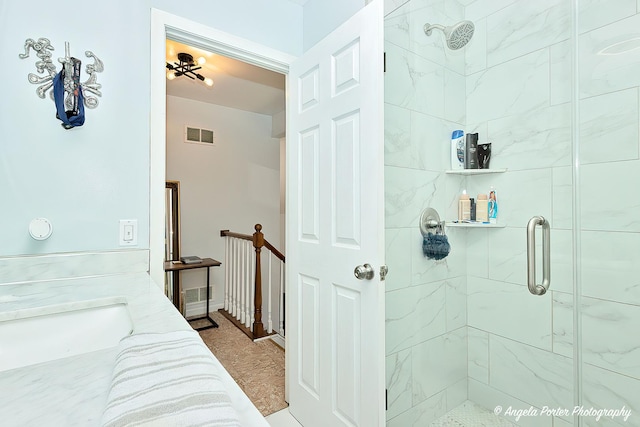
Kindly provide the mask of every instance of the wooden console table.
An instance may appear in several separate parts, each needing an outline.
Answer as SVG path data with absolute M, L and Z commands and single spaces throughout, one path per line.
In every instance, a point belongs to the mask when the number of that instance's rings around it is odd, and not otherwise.
M 207 319 L 211 324 L 200 328 L 195 328 L 196 331 L 199 331 L 218 327 L 218 325 L 210 316 L 209 311 L 210 289 L 210 268 L 220 266 L 221 262 L 211 258 L 203 258 L 201 262 L 193 264 L 184 264 L 179 261 L 168 261 L 164 262 L 164 270 L 167 272 L 174 272 L 172 280 L 173 292 L 173 303 L 180 312 L 180 271 L 202 268 L 207 268 L 206 290 L 206 312 L 204 316 L 188 320 L 189 322 L 199 320 Z

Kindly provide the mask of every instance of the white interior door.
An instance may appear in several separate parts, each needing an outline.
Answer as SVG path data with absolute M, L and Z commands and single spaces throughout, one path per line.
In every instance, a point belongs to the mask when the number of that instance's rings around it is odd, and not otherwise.
M 379 269 L 384 262 L 383 111 L 383 22 L 382 1 L 374 0 L 291 65 L 288 82 L 289 100 L 287 140 L 287 272 L 289 309 L 287 313 L 287 357 L 290 412 L 305 426 L 384 426 L 384 291 Z M 376 276 L 369 280 L 357 280 L 353 268 L 366 263 L 372 265 Z

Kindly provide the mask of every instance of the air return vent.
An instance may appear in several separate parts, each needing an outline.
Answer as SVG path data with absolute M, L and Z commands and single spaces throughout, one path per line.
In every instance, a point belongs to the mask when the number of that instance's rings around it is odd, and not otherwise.
M 204 129 L 198 128 L 185 125 L 185 130 L 184 134 L 185 138 L 185 142 L 194 143 L 198 143 L 210 145 L 214 145 L 214 130 Z

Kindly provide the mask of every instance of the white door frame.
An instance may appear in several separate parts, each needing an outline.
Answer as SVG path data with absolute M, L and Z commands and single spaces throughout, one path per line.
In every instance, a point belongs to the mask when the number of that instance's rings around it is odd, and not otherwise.
M 163 262 L 164 258 L 164 224 L 165 220 L 164 197 L 166 174 L 166 43 L 167 38 L 192 46 L 220 54 L 287 75 L 290 64 L 296 57 L 260 44 L 157 9 L 151 8 L 150 70 L 150 187 L 149 250 L 149 274 L 159 287 L 163 288 L 164 278 Z

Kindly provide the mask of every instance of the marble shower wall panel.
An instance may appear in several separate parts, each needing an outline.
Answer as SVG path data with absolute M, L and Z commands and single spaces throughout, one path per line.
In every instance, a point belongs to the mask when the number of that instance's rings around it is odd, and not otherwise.
M 503 411 L 510 407 L 514 409 L 520 409 L 525 410 L 530 408 L 531 404 L 518 399 L 510 395 L 488 385 L 470 378 L 469 383 L 469 399 L 474 402 L 490 410 L 494 410 L 499 405 Z M 558 420 L 551 417 L 521 417 L 516 421 L 515 416 L 502 416 L 521 427 L 553 427 L 564 426 L 564 424 L 556 424 Z
M 400 167 L 385 166 L 385 226 L 389 228 L 408 227 L 415 229 L 419 233 L 418 225 L 420 216 L 424 208 L 443 206 L 446 202 L 445 196 L 437 189 L 444 188 L 444 176 L 439 173 Z
M 572 359 L 501 337 L 493 335 L 490 338 L 490 382 L 491 386 L 532 405 L 539 408 L 545 406 L 550 407 L 573 408 L 573 364 Z
M 534 2 L 527 0 L 519 0 L 487 17 L 487 67 L 494 66 L 565 40 L 570 37 L 571 23 L 570 15 L 571 9 L 571 3 L 567 1 L 547 0 L 539 0 Z
M 414 286 L 386 293 L 386 354 L 390 355 L 395 352 L 410 348 L 446 332 L 446 283 L 442 281 L 418 286 Z
M 408 410 L 393 418 L 387 418 L 386 427 L 428 426 L 431 422 L 443 415 L 447 412 L 447 394 L 445 390 L 412 407 Z
M 390 419 L 411 408 L 412 406 L 412 353 L 411 349 L 408 349 L 392 354 L 386 357 L 386 377 L 387 399 L 387 419 Z
M 636 0 L 617 0 L 614 2 L 606 0 L 580 0 L 578 14 L 579 33 L 586 32 L 633 15 L 636 13 Z
M 626 421 L 621 418 L 616 418 L 614 423 L 610 419 L 602 418 L 598 421 L 593 417 L 584 417 L 585 425 L 589 427 L 616 426 L 614 427 L 627 426 L 637 424 L 640 411 L 640 402 L 636 396 L 640 396 L 640 381 L 627 376 L 618 374 L 614 372 L 587 364 L 583 366 L 583 403 L 585 407 L 604 408 L 612 408 L 619 409 L 623 407 L 632 411 L 632 416 Z
M 552 181 L 553 185 L 552 190 L 553 194 L 552 201 L 552 211 L 551 224 L 554 229 L 572 229 L 573 210 L 572 203 L 572 169 L 570 166 L 553 168 L 552 173 Z
M 491 338 L 498 335 L 545 350 L 551 351 L 552 345 L 552 301 L 550 294 L 547 298 L 534 298 L 525 286 L 504 283 L 485 279 L 469 277 L 467 285 L 468 298 L 467 305 L 468 326 L 490 333 Z M 492 348 L 492 358 L 494 353 Z
M 565 356 L 569 358 L 573 357 L 574 344 L 573 333 L 573 296 L 568 294 L 552 291 L 553 303 L 553 352 Z
M 619 303 L 584 297 L 582 301 L 582 324 L 583 358 L 584 362 L 640 380 L 640 344 L 637 331 L 640 323 L 640 306 Z M 639 395 L 635 395 L 636 400 Z
M 639 156 L 638 132 L 639 126 L 638 95 L 638 87 L 605 94 L 581 100 L 580 105 L 580 158 L 581 164 L 610 162 L 628 160 L 637 160 Z
M 412 110 L 428 114 L 435 117 L 444 118 L 444 67 L 440 66 L 409 51 L 387 42 L 385 48 L 387 61 L 386 66 L 384 95 L 386 102 Z
M 549 107 L 544 107 L 528 113 L 513 115 L 489 121 L 487 134 L 478 142 L 493 141 L 491 168 L 506 168 L 510 171 L 530 169 L 547 168 L 551 166 L 571 166 L 571 105 L 567 103 Z
M 571 102 L 572 85 L 566 83 L 572 81 L 572 71 L 571 67 L 572 49 L 572 45 L 571 40 L 566 40 L 549 47 L 550 57 L 550 105 L 557 105 Z
M 638 260 L 638 251 L 629 248 L 640 248 L 640 233 L 589 231 L 585 231 L 581 233 L 582 253 L 582 292 L 583 296 L 602 299 L 640 306 L 640 264 Z
M 640 162 L 636 161 L 617 162 L 582 165 L 581 193 L 585 196 L 581 200 L 581 214 L 582 230 L 587 231 L 603 231 L 640 232 L 640 215 L 636 214 L 640 211 L 640 198 L 637 197 L 638 185 L 640 181 Z
M 385 290 L 387 292 L 408 287 L 411 285 L 411 259 L 412 242 L 415 241 L 411 237 L 416 231 L 411 228 L 387 228 L 385 231 L 385 248 L 386 262 L 388 266 L 394 266 L 389 271 L 385 279 Z
M 464 327 L 415 346 L 412 350 L 413 356 L 412 360 L 413 384 L 413 404 L 415 405 L 436 394 L 467 378 L 467 364 L 466 360 L 467 350 L 467 336 L 466 327 Z
M 549 105 L 549 49 L 542 49 L 468 76 L 466 81 L 467 119 L 469 123 L 478 123 L 489 120 L 501 118 L 511 115 L 531 113 Z
M 469 326 L 468 331 L 468 356 L 467 361 L 468 373 L 468 377 L 485 384 L 489 384 L 489 334 L 486 332 Z
M 448 163 L 450 159 L 450 145 L 451 129 L 462 128 L 460 124 L 448 121 L 402 107 L 386 103 L 385 108 L 385 165 L 438 172 L 442 172 L 442 165 Z
M 637 57 L 636 50 L 628 50 L 637 48 L 637 44 L 632 44 L 640 38 L 640 13 L 630 17 L 593 30 L 579 36 L 580 79 L 579 83 L 581 98 L 588 97 L 630 88 L 640 86 L 640 62 Z M 627 54 L 605 54 L 601 52 L 607 48 L 622 49 L 627 49 Z M 620 41 L 629 41 L 625 46 L 619 45 Z M 617 44 L 617 48 L 613 46 Z

